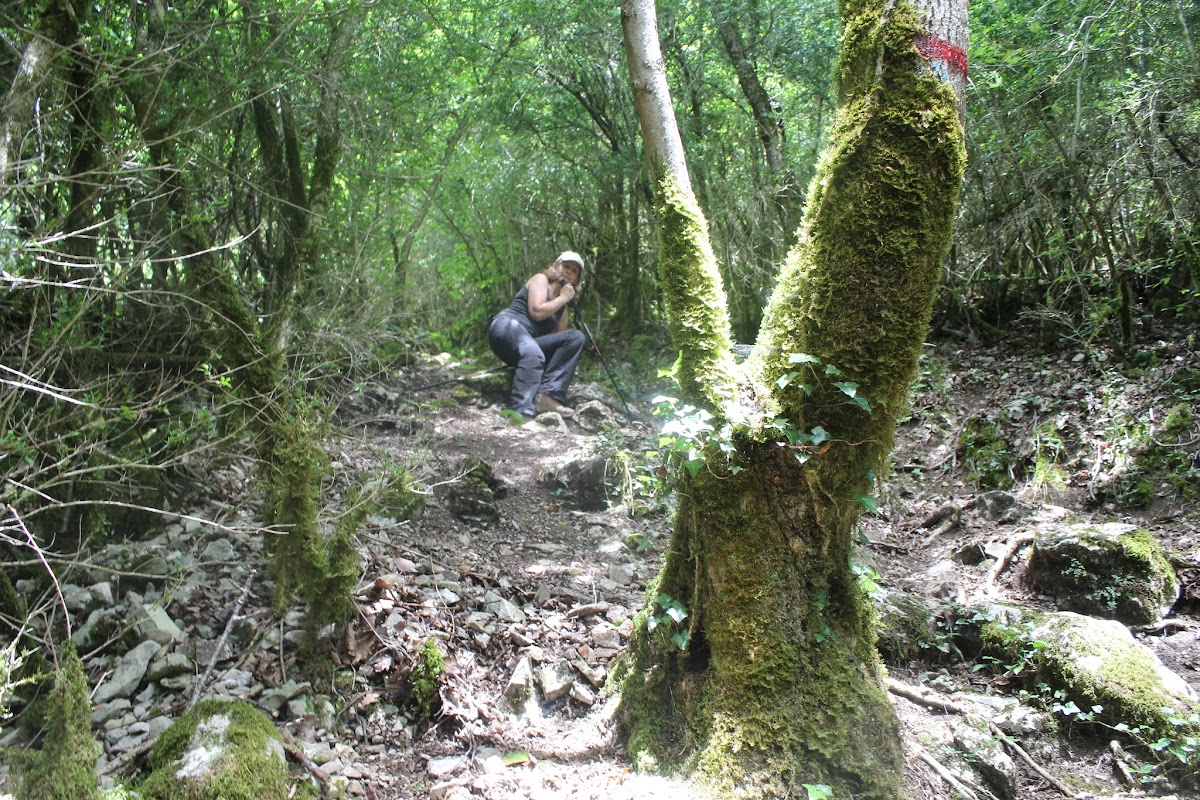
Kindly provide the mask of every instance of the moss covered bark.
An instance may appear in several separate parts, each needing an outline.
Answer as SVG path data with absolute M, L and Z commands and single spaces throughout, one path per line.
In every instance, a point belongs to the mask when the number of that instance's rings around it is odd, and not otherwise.
M 54 685 L 48 699 L 46 734 L 41 749 L 17 764 L 19 779 L 15 796 L 18 800 L 91 800 L 102 797 L 93 770 L 100 753 L 100 746 L 91 733 L 91 707 L 89 686 L 80 660 L 72 643 L 68 641 L 60 654 Z
M 897 720 L 880 684 L 872 615 L 848 567 L 846 548 L 828 537 L 819 521 L 821 501 L 797 487 L 802 466 L 779 448 L 748 445 L 747 468 L 735 476 L 703 475 L 683 487 L 672 550 L 652 595 L 665 594 L 686 603 L 691 640 L 686 651 L 679 650 L 663 626 L 648 631 L 649 608 L 639 616 L 629 658 L 616 678 L 623 686 L 623 722 L 631 755 L 640 766 L 662 766 L 683 762 L 690 773 L 723 794 L 741 797 L 803 796 L 802 783 L 824 783 L 834 787 L 836 797 L 898 798 L 903 769 Z
M 731 345 L 731 333 L 726 301 L 709 238 L 706 221 L 691 192 L 676 180 L 668 177 L 661 182 L 656 200 L 656 210 L 660 233 L 660 253 L 659 272 L 671 338 L 680 351 L 679 369 L 676 376 L 683 398 L 720 413 L 734 397 L 734 364 Z
M 754 355 L 740 375 L 727 367 L 728 333 L 719 281 L 706 270 L 709 249 L 706 227 L 682 176 L 665 175 L 658 200 L 663 243 L 660 266 L 672 335 L 682 352 L 679 376 L 685 397 L 703 402 L 733 427 L 737 470 L 726 470 L 714 460 L 694 477 L 682 479 L 675 532 L 663 571 L 649 595 L 657 600 L 639 615 L 628 658 L 613 679 L 623 689 L 622 720 L 630 751 L 640 765 L 668 766 L 682 759 L 688 770 L 723 795 L 742 797 L 804 796 L 803 784 L 829 784 L 837 797 L 899 798 L 903 770 L 898 721 L 882 687 L 871 612 L 857 585 L 850 564 L 853 528 L 892 446 L 895 424 L 926 332 L 942 263 L 946 257 L 965 158 L 956 91 L 922 57 L 916 43 L 928 34 L 920 12 L 908 2 L 844 0 L 842 53 L 838 73 L 841 106 L 832 139 L 810 191 L 803 226 L 768 307 Z M 686 648 L 658 613 L 664 595 L 688 607 Z

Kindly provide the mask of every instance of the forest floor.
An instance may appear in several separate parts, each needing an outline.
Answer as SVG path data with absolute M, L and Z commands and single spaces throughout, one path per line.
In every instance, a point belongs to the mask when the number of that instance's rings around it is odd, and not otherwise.
M 437 484 L 424 513 L 397 534 L 379 537 L 459 599 L 426 615 L 418 633 L 435 632 L 447 656 L 441 721 L 431 727 L 409 726 L 372 761 L 374 796 L 381 798 L 669 798 L 698 797 L 694 788 L 633 773 L 613 735 L 613 705 L 597 681 L 617 656 L 670 534 L 670 514 L 650 490 L 659 421 L 646 415 L 653 390 L 634 400 L 636 421 L 626 421 L 617 402 L 606 411 L 611 425 L 594 434 L 595 423 L 547 416 L 517 428 L 502 415 L 507 377 L 414 390 L 447 374 L 435 370 L 403 375 L 382 396 L 351 411 L 359 426 L 341 442 L 365 464 L 387 453 L 398 463 L 424 464 L 423 482 Z M 1175 561 L 1184 584 L 1175 627 L 1141 639 L 1200 691 L 1200 635 L 1190 623 L 1200 587 L 1189 583 L 1200 556 L 1200 519 L 1194 489 L 1200 465 L 1190 447 L 1191 501 L 1156 476 L 1139 485 L 1135 451 L 1182 397 L 1195 408 L 1197 386 L 1179 387 L 1182 375 L 1195 382 L 1200 363 L 1194 344 L 1172 335 L 1149 348 L 1154 366 L 1130 372 L 1102 349 L 1063 344 L 1034 355 L 1027 344 L 984 347 L 942 342 L 924 354 L 909 417 L 901 423 L 891 476 L 881 494 L 878 512 L 865 516 L 860 559 L 877 570 L 879 584 L 936 600 L 965 603 L 980 593 L 997 548 L 1045 520 L 1076 514 L 1098 522 L 1131 522 L 1150 529 Z M 1125 796 L 1105 737 L 1044 735 L 1026 745 L 1043 767 L 1083 793 L 1106 797 Z M 1014 696 L 1013 675 L 981 671 L 963 657 L 889 663 L 891 677 L 949 695 Z M 909 746 L 907 774 L 912 799 L 956 796 L 919 753 L 938 744 L 938 712 L 895 696 Z M 571 692 L 518 717 L 503 708 L 506 685 L 526 655 L 536 671 L 565 673 Z M 495 474 L 495 522 L 464 521 L 450 490 L 470 456 L 487 464 Z M 569 466 L 606 457 L 611 505 L 599 510 L 574 510 Z M 1028 550 L 1021 549 L 992 589 L 993 599 L 1047 606 L 1017 580 Z M 1014 798 L 1048 798 L 1062 795 L 1022 763 Z M 989 422 L 1005 447 L 964 448 L 964 430 L 971 420 Z M 1004 486 L 1020 513 L 988 514 L 979 482 Z M 396 396 L 415 403 L 420 424 L 386 431 Z M 495 606 L 468 599 L 490 589 L 522 609 L 517 619 L 496 619 Z M 932 754 L 954 771 L 968 770 L 951 744 Z M 573 402 L 608 395 L 606 385 L 579 385 Z M 387 546 L 374 553 L 376 574 L 391 572 Z M 1142 492 L 1140 509 L 1129 510 L 1130 492 Z M 951 523 L 937 517 L 948 506 L 955 510 Z
M 369 517 L 359 539 L 364 565 L 353 621 L 332 648 L 344 676 L 337 688 L 302 683 L 294 660 L 298 614 L 272 623 L 250 465 L 234 459 L 209 473 L 210 497 L 152 541 L 200 555 L 197 568 L 210 570 L 162 601 L 187 638 L 197 672 L 212 663 L 211 692 L 248 697 L 274 713 L 294 756 L 329 790 L 372 799 L 700 798 L 694 786 L 634 772 L 614 735 L 615 700 L 604 692 L 604 677 L 621 650 L 669 539 L 671 515 L 656 456 L 661 419 L 650 415 L 651 398 L 668 386 L 643 386 L 630 397 L 632 421 L 604 383 L 579 380 L 570 398 L 580 413 L 517 424 L 504 415 L 508 374 L 464 380 L 468 367 L 440 357 L 363 385 L 339 407 L 331 440 L 330 507 L 372 476 L 406 470 L 423 493 L 419 514 L 381 511 Z M 1131 522 L 1151 530 L 1170 554 L 1183 585 L 1171 626 L 1137 637 L 1200 692 L 1200 506 L 1197 502 L 1200 361 L 1194 333 L 1174 331 L 1143 347 L 1145 367 L 1128 368 L 1102 346 L 938 343 L 927 347 L 876 512 L 864 515 L 858 560 L 874 568 L 879 586 L 942 603 L 969 603 L 987 589 L 991 599 L 1051 607 L 1019 581 L 1027 549 L 1020 548 L 988 587 L 996 552 L 1045 521 L 1072 514 L 1098 522 Z M 891 679 L 985 710 L 1018 697 L 1019 681 L 960 653 L 949 638 L 887 664 Z M 1120 783 L 1107 738 L 1064 724 L 1033 725 L 1021 743 L 1044 770 L 1091 797 L 1143 797 Z M 966 781 L 972 758 L 945 728 L 946 714 L 893 694 L 905 735 L 910 800 L 956 797 L 932 760 Z M 197 681 L 195 675 L 144 687 L 106 722 L 109 765 L 143 753 L 156 727 L 145 719 L 179 709 Z M 430 720 L 410 692 L 425 641 L 435 642 L 445 664 Z M 1063 796 L 1029 766 L 1018 760 L 1006 790 L 977 783 L 976 795 L 1040 800 Z M 1137 458 L 1159 441 L 1164 420 L 1185 405 L 1189 424 L 1158 475 L 1139 468 Z M 238 587 L 253 581 L 251 566 L 261 574 L 227 643 L 204 648 L 226 624 Z M 107 677 L 114 655 L 88 664 Z M 198 518 L 223 520 L 221 528 L 191 524 Z M 992 514 L 998 496 L 1012 507 Z

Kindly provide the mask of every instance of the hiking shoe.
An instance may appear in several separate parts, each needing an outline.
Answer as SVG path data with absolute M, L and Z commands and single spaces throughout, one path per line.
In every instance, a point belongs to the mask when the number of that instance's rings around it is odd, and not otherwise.
M 535 398 L 535 407 L 539 413 L 555 412 L 565 417 L 571 416 L 575 413 L 573 409 L 563 404 L 552 396 L 538 393 Z

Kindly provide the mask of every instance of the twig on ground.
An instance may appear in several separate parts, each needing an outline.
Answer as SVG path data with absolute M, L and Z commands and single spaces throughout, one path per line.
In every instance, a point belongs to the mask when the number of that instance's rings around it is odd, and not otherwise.
M 291 732 L 286 728 L 281 728 L 280 732 L 285 750 L 291 757 L 308 770 L 323 787 L 328 784 L 330 777 L 328 773 L 318 767 L 297 743 Z
M 201 694 L 212 672 L 236 621 L 240 618 L 241 609 L 248 596 L 257 571 L 252 569 L 249 574 L 236 602 L 228 621 L 203 674 L 197 683 L 192 696 L 185 710 L 190 710 L 199 700 Z
M 1114 769 L 1123 782 L 1130 788 L 1138 788 L 1138 783 L 1129 768 L 1127 763 L 1128 757 L 1120 743 L 1115 739 L 1110 741 L 1109 748 L 1112 753 Z
M 157 741 L 157 737 L 152 739 L 148 739 L 133 749 L 122 754 L 106 764 L 103 768 L 98 771 L 98 775 L 102 776 L 112 774 L 120 771 L 130 764 L 139 759 L 151 750 Z
M 929 545 L 942 536 L 960 525 L 961 521 L 963 508 L 955 502 L 948 502 L 941 506 L 920 523 L 920 527 L 926 529 L 932 529 L 923 540 L 923 545 Z
M 984 596 L 991 596 L 995 593 L 996 584 L 1000 575 L 1006 568 L 1017 552 L 1024 546 L 1034 541 L 1034 533 L 1023 533 L 1014 536 L 1007 542 L 1004 551 L 988 571 L 981 589 Z
M 925 750 L 918 745 L 913 745 L 918 757 L 930 767 L 948 785 L 962 796 L 972 800 L 978 800 L 978 796 L 972 789 L 961 782 L 944 766 Z
M 991 733 L 1006 747 L 1023 760 L 1034 772 L 1066 797 L 1074 797 L 1078 796 L 1070 787 L 1049 773 L 1034 761 L 1032 756 L 990 720 L 982 719 L 971 713 L 968 709 L 924 688 L 911 686 L 890 678 L 885 681 L 889 692 L 938 711 L 955 714 L 983 722 Z

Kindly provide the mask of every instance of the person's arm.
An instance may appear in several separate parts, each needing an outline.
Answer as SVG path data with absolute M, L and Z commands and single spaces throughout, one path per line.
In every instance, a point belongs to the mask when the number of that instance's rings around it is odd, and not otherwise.
M 536 273 L 527 283 L 528 293 L 527 304 L 531 321 L 540 322 L 550 318 L 560 309 L 567 305 L 571 299 L 575 297 L 575 287 L 569 283 L 563 283 L 556 296 L 547 299 L 550 289 L 549 281 L 543 273 Z M 565 329 L 565 321 L 567 316 L 565 312 L 559 320 L 558 330 Z

